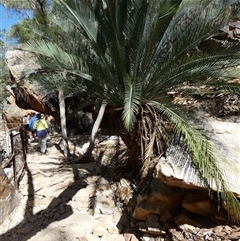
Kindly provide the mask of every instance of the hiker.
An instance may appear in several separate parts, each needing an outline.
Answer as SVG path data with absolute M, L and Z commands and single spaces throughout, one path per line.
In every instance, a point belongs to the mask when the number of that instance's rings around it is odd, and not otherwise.
M 35 140 L 34 132 L 34 128 L 33 130 L 34 125 L 37 120 L 37 116 L 35 112 L 34 111 L 31 115 L 30 120 L 29 118 L 29 123 L 28 128 L 31 133 L 33 139 L 34 138 Z
M 37 120 L 34 124 L 34 126 L 33 128 L 36 133 L 36 135 L 39 141 L 40 149 L 41 154 L 46 154 L 47 150 L 47 135 L 49 131 L 47 123 L 42 117 L 41 113 L 37 114 Z
M 29 121 L 29 116 L 28 115 L 24 115 L 22 119 L 24 130 L 28 131 Z
M 29 144 L 28 141 L 30 137 L 29 128 L 29 114 L 27 114 L 23 116 L 22 121 L 24 133 L 24 140 L 26 144 L 26 149 L 28 144 Z

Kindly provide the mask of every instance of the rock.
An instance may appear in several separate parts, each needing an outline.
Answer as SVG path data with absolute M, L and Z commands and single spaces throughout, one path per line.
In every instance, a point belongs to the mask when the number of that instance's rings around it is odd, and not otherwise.
M 140 220 L 146 220 L 149 214 L 156 214 L 161 215 L 168 210 L 175 210 L 180 206 L 185 194 L 184 193 L 181 189 L 176 187 L 170 186 L 168 186 L 157 179 L 153 179 L 149 187 L 148 186 L 149 192 L 147 196 L 142 196 L 140 195 L 137 200 L 138 202 L 134 210 L 133 215 L 134 218 Z
M 168 210 L 164 212 L 163 215 L 162 214 L 159 221 L 164 222 L 165 222 L 171 218 L 172 216 Z
M 125 233 L 124 236 L 125 241 L 138 241 L 138 240 L 134 234 L 129 233 Z
M 106 234 L 102 236 L 101 241 L 125 241 L 124 237 L 122 236 L 124 235 L 119 234 L 115 234 L 109 235 L 111 234 Z
M 146 232 L 151 234 L 158 235 L 166 235 L 166 232 L 160 224 L 159 221 L 159 216 L 157 215 L 150 214 L 148 217 L 146 224 L 147 226 L 147 230 Z
M 217 150 L 221 150 L 222 154 L 227 158 L 225 159 L 219 158 L 216 163 L 221 172 L 224 173 L 225 179 L 229 188 L 236 196 L 236 197 L 240 198 L 240 183 L 239 179 L 240 173 L 239 145 L 235 143 L 239 143 L 240 129 L 240 123 L 225 122 L 209 119 L 207 119 L 204 125 L 210 139 L 210 140 L 216 148 Z M 190 156 L 184 149 L 181 145 L 179 141 L 175 139 L 171 144 L 168 149 L 166 154 L 166 158 L 161 158 L 155 168 L 154 173 L 154 177 L 161 180 L 168 185 L 180 187 L 184 189 L 206 189 L 204 182 L 198 177 L 196 168 L 195 168 Z M 213 182 L 210 187 L 214 190 L 218 190 Z M 220 129 L 222 134 L 214 133 L 216 129 Z
M 92 185 L 89 185 L 85 188 L 80 189 L 74 196 L 73 199 L 76 203 L 76 207 L 79 211 L 80 210 L 83 208 L 88 208 L 90 205 L 90 199 L 94 194 L 96 186 L 94 184 L 90 184 Z
M 17 82 L 18 84 L 21 80 L 21 79 L 25 77 L 28 72 L 32 72 L 37 71 L 40 67 L 40 66 L 35 55 L 35 54 L 26 51 L 16 50 L 8 50 L 5 56 L 8 68 L 10 69 L 12 75 Z
M 3 108 L 2 115 L 6 122 L 9 129 L 13 128 L 18 127 L 20 128 L 22 124 L 22 117 L 31 112 L 28 110 L 24 110 L 20 108 L 16 105 L 16 101 L 14 97 L 15 96 L 10 96 L 8 97 L 7 97 Z
M 182 206 L 189 211 L 199 215 L 208 215 L 212 214 L 217 211 L 217 204 L 209 198 L 209 197 L 206 192 L 195 192 L 193 193 L 187 194 L 182 203 Z
M 132 190 L 130 182 L 123 178 L 120 181 L 115 193 L 116 197 L 120 199 L 122 201 L 127 204 L 132 197 L 133 193 L 133 188 Z
M 0 226 L 6 218 L 10 215 L 19 204 L 20 202 L 20 197 L 18 193 L 12 185 L 5 174 L 4 170 L 3 170 L 0 165 L 0 207 L 1 205 L 0 212 Z
M 227 239 L 234 240 L 239 240 L 240 238 L 240 232 L 232 232 L 231 235 L 226 236 L 229 238 Z
M 182 224 L 184 225 L 180 225 L 179 228 L 184 231 L 192 231 L 196 229 L 196 227 L 192 225 L 188 224 Z
M 89 241 L 100 241 L 101 239 L 101 238 L 92 234 L 89 234 L 85 236 L 86 240 Z M 81 241 L 81 239 L 79 240 Z
M 104 234 L 108 234 L 108 232 L 106 224 L 102 222 L 100 222 L 96 224 L 93 228 L 93 234 L 96 236 L 103 236 Z
M 104 225 L 106 229 L 109 232 L 107 233 L 114 234 L 119 234 L 121 232 L 121 228 L 119 228 L 119 224 L 117 220 L 116 222 L 113 215 L 104 215 L 106 214 L 102 215 L 98 218 L 97 219 L 98 223 L 99 222 L 98 226 L 100 224 Z M 95 231 L 95 228 L 94 229 Z
M 24 79 L 30 72 L 32 73 L 38 70 L 40 66 L 35 55 L 31 53 L 26 51 L 16 50 L 9 50 L 5 55 L 8 67 L 10 71 L 11 75 L 11 79 L 14 84 L 17 84 L 17 88 L 7 87 L 11 95 L 4 104 L 3 111 L 3 115 L 10 128 L 14 127 L 10 124 L 14 123 L 16 126 L 16 123 L 22 124 L 22 119 L 23 115 L 27 114 L 33 111 L 38 112 L 56 117 L 58 108 L 58 99 L 56 91 L 52 90 L 47 90 L 39 85 L 39 83 L 35 81 L 34 83 L 25 83 Z
M 199 227 L 200 229 L 201 225 L 197 222 L 195 221 L 183 214 L 180 215 L 178 215 L 175 219 L 174 217 L 174 222 L 180 227 L 182 225 L 183 225 L 187 224 L 195 227 Z
M 213 232 L 215 233 L 219 233 L 222 232 L 223 227 L 221 226 L 217 226 L 213 228 Z

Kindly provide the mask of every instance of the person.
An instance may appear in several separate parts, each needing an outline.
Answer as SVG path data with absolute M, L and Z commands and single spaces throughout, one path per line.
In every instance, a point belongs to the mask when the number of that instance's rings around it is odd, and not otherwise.
M 22 119 L 24 129 L 27 131 L 28 131 L 29 121 L 29 116 L 28 115 L 24 115 Z
M 46 154 L 47 150 L 47 135 L 49 131 L 47 123 L 42 117 L 41 113 L 37 114 L 37 120 L 34 124 L 33 128 L 35 133 L 36 133 L 36 137 L 37 137 L 39 141 L 40 149 L 41 154 Z
M 29 118 L 29 123 L 28 128 L 31 133 L 33 138 L 35 139 L 34 134 L 34 128 L 33 130 L 34 125 L 37 120 L 37 116 L 35 112 L 34 111 L 31 115 L 30 120 Z
M 25 115 L 24 115 L 22 119 L 24 134 L 24 142 L 25 140 L 26 148 L 27 148 L 29 137 L 29 115 L 27 114 Z

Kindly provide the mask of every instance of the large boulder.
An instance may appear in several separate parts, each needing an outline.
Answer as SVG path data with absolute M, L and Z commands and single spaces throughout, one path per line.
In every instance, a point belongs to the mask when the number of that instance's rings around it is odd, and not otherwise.
M 5 56 L 8 68 L 9 68 L 11 74 L 11 78 L 15 80 L 17 82 L 16 83 L 20 84 L 22 79 L 26 76 L 27 73 L 36 71 L 37 70 L 41 67 L 40 66 L 35 55 L 32 53 L 26 51 L 18 50 L 11 50 L 7 51 Z
M 225 122 L 213 119 L 208 119 L 205 123 L 206 132 L 208 133 L 208 137 L 217 150 L 221 152 L 226 158 L 226 159 L 219 158 L 216 162 L 216 164 L 221 171 L 230 190 L 240 199 L 240 148 L 239 150 L 240 142 L 240 123 L 234 123 L 226 121 Z M 154 173 L 154 177 L 159 179 L 168 185 L 180 187 L 186 189 L 206 189 L 204 182 L 197 174 L 198 173 L 192 161 L 191 157 L 184 149 L 181 145 L 178 140 L 174 140 L 168 149 L 166 156 L 166 158 L 161 158 L 156 166 Z M 216 186 L 212 182 L 211 187 L 213 190 L 217 190 Z
M 17 50 L 8 50 L 5 56 L 10 73 L 11 79 L 15 87 L 6 86 L 8 91 L 9 91 L 10 95 L 7 99 L 4 105 L 3 110 L 3 117 L 7 123 L 14 123 L 14 125 L 18 124 L 22 122 L 22 116 L 33 111 L 38 112 L 56 117 L 58 116 L 58 99 L 56 90 L 47 90 L 43 87 L 36 81 L 31 82 L 31 83 L 27 81 L 27 74 L 37 71 L 40 67 L 40 66 L 35 55 L 31 53 L 25 51 Z

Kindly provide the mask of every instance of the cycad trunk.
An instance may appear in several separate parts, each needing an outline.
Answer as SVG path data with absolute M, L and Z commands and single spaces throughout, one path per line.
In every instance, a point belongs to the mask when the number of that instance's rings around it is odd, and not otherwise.
M 143 178 L 147 176 L 149 171 L 153 169 L 155 165 L 162 155 L 164 155 L 171 140 L 173 135 L 173 129 L 165 119 L 157 112 L 155 108 L 148 105 L 144 105 L 146 106 L 142 106 L 137 117 L 137 121 L 133 129 L 129 132 L 124 128 L 122 123 L 120 124 L 121 128 L 119 134 L 126 146 L 128 150 L 129 160 L 131 167 L 132 174 L 137 178 Z
M 126 129 L 122 128 L 121 129 L 119 132 L 119 134 L 122 140 L 127 147 L 127 152 L 128 156 L 127 159 L 129 163 L 131 169 L 131 173 L 134 178 L 137 178 L 139 175 L 141 171 L 142 165 L 142 159 L 140 137 L 138 133 L 138 129 L 136 128 L 135 127 L 134 131 L 128 132 Z

